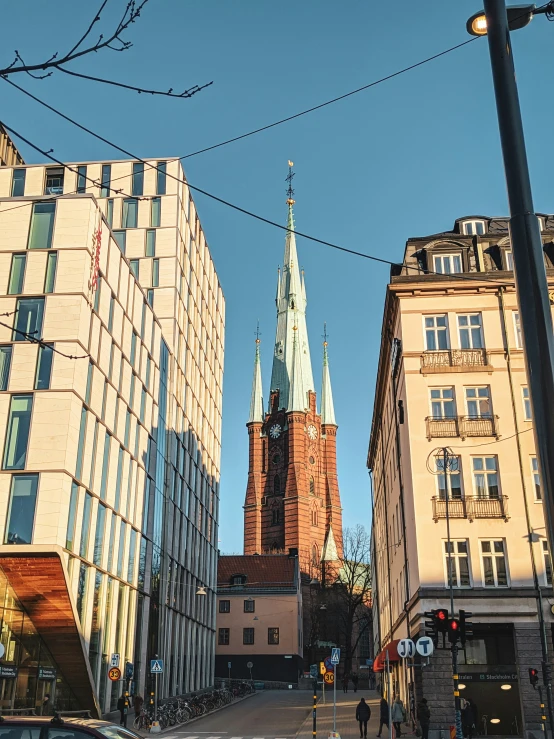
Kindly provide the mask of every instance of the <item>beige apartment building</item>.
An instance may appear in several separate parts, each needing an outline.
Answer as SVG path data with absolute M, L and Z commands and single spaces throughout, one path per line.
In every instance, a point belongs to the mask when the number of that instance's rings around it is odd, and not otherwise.
M 456 616 L 460 609 L 471 612 L 474 633 L 459 655 L 460 695 L 475 702 L 478 733 L 518 737 L 541 726 L 538 694 L 530 686 L 528 668 L 540 668 L 542 659 L 538 617 L 540 598 L 552 663 L 552 570 L 545 529 L 541 487 L 536 464 L 533 429 L 514 280 L 507 218 L 470 217 L 457 220 L 452 231 L 407 240 L 403 265 L 393 269 L 387 291 L 368 462 L 372 480 L 375 668 L 382 675 L 387 650 L 392 663 L 392 689 L 413 707 L 423 696 L 430 702 L 432 730 L 447 730 L 453 719 L 451 651 L 438 649 L 426 667 L 417 660 L 413 668 L 397 657 L 396 641 L 407 636 L 415 639 L 424 633 L 425 612 L 449 606 L 449 560 Z M 540 216 L 548 281 L 554 286 L 554 216 Z M 446 447 L 451 450 L 446 476 L 437 450 Z M 447 497 L 450 521 L 450 543 L 447 536 L 446 510 Z
M 0 167 L 0 533 L 0 586 L 2 591 L 0 641 L 6 650 L 0 669 L 0 708 L 40 705 L 45 692 L 61 707 L 89 708 L 97 715 L 112 710 L 125 687 L 143 694 L 151 688 L 150 660 L 157 656 L 164 664 L 158 682 L 160 698 L 213 685 L 224 325 L 224 300 L 210 252 L 178 160 L 83 162 L 62 167 L 26 166 Z M 118 663 L 122 679 L 110 682 L 107 669 Z

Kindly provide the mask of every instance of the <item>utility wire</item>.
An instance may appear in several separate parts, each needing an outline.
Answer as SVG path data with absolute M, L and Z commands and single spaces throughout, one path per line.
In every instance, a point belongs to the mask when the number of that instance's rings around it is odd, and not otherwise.
M 25 332 L 0 321 L 0 325 L 22 336 L 27 340 L 62 356 L 69 359 L 84 359 L 89 358 L 89 355 L 82 355 L 78 356 L 66 354 L 55 348 L 50 342 L 46 342 L 38 338 L 31 333 Z

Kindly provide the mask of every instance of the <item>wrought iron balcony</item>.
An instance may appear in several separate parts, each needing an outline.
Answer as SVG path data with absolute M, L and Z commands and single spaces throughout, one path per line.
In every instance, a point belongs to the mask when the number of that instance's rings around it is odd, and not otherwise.
M 482 370 L 493 371 L 489 361 L 489 357 L 485 349 L 454 349 L 456 350 L 432 351 L 425 351 L 421 356 L 421 371 L 423 374 L 443 372 Z
M 468 496 L 460 498 L 448 499 L 448 510 L 449 518 L 467 518 L 471 523 L 474 519 L 493 518 L 501 518 L 507 521 L 509 517 L 508 512 L 508 497 L 504 495 L 500 495 L 496 497 L 488 497 Z M 446 500 L 441 497 L 435 496 L 432 498 L 433 508 L 433 518 L 435 522 L 446 517 Z
M 498 416 L 456 416 L 448 418 L 435 418 L 430 416 L 426 418 L 427 437 L 429 441 L 433 438 L 445 438 L 460 437 L 464 439 L 467 437 L 494 437 L 499 438 L 499 429 Z

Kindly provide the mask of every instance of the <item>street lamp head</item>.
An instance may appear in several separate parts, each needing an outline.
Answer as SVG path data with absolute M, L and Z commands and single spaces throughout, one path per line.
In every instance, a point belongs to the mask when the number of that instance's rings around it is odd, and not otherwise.
M 524 27 L 530 23 L 536 11 L 536 6 L 532 4 L 520 5 L 509 6 L 506 8 L 509 31 L 517 30 Z M 475 36 L 483 36 L 487 34 L 487 22 L 484 10 L 480 10 L 469 18 L 466 24 L 466 28 L 469 34 Z M 544 13 L 544 10 L 539 11 Z
M 484 11 L 480 11 L 469 18 L 466 24 L 466 28 L 469 34 L 475 36 L 481 36 L 486 35 L 487 31 L 487 24 L 486 17 Z
M 205 586 L 199 586 L 196 592 L 196 595 L 199 596 L 205 596 L 207 595 L 206 588 Z

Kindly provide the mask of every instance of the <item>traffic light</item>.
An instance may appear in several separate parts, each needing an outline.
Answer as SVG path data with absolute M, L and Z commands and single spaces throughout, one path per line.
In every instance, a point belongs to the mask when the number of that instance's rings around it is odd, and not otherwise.
M 449 613 L 448 609 L 443 608 L 435 610 L 435 617 L 437 624 L 437 630 L 442 633 L 447 632 L 448 628 L 448 623 Z
M 552 669 L 551 665 L 547 662 L 543 661 L 542 664 L 542 671 L 544 684 L 547 685 L 552 682 Z
M 531 684 L 534 688 L 538 684 L 539 678 L 538 670 L 535 668 L 529 668 L 529 679 Z
M 452 645 L 456 644 L 460 638 L 460 621 L 455 618 L 451 618 L 448 622 L 448 636 L 449 640 Z
M 472 612 L 467 611 L 460 609 L 459 614 L 460 636 L 461 645 L 465 645 L 467 638 L 473 637 L 473 623 L 467 620 L 473 616 Z

